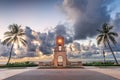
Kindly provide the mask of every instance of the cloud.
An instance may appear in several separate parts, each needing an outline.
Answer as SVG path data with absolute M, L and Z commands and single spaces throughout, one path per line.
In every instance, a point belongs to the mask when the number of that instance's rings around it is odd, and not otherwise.
M 111 23 L 114 25 L 114 31 L 115 31 L 119 32 L 120 28 L 120 12 L 116 13 L 114 21 L 113 19 Z
M 111 0 L 91 0 L 93 1 L 87 0 L 64 0 L 63 5 L 64 10 L 66 14 L 69 18 L 71 21 L 72 19 L 74 30 L 74 34 L 75 32 L 74 39 L 77 40 L 82 39 L 86 39 L 88 37 L 93 37 L 96 35 L 96 31 L 99 27 L 100 29 L 101 24 L 103 24 L 105 22 L 109 22 L 110 18 L 110 15 L 108 9 L 108 5 L 113 1 Z
M 118 12 L 117 14 L 116 12 L 115 18 L 111 20 L 111 22 L 110 23 L 114 26 L 113 29 L 114 32 L 118 33 L 118 37 L 115 38 L 117 42 L 116 46 L 115 47 L 112 43 L 112 47 L 113 47 L 115 51 L 120 51 L 120 12 Z
M 4 45 L 3 46 L 0 40 L 0 56 L 7 57 L 9 56 L 10 48 L 11 47 L 8 47 Z M 12 54 L 12 56 L 15 56 L 16 55 L 14 51 Z
M 72 36 L 68 33 L 66 32 L 69 32 L 69 28 L 68 30 L 67 27 L 63 24 L 57 24 L 59 25 L 55 25 L 57 26 L 51 30 L 48 31 L 48 33 L 39 33 L 40 41 L 41 39 L 40 51 L 41 51 L 45 54 L 51 54 L 52 52 L 53 47 L 54 49 L 56 42 L 55 44 L 56 36 L 60 35 L 64 37 L 65 41 L 66 44 L 74 42 L 73 41 Z
M 60 24 L 56 26 L 55 29 L 55 33 L 56 35 L 60 35 L 64 37 L 65 41 L 66 44 L 74 42 L 73 41 L 73 37 L 70 33 L 69 35 L 70 30 L 63 24 Z

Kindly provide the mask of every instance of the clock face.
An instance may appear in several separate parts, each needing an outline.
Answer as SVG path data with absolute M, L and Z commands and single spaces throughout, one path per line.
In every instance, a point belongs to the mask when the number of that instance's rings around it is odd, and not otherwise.
M 61 44 L 63 42 L 62 39 L 58 39 L 58 43 Z

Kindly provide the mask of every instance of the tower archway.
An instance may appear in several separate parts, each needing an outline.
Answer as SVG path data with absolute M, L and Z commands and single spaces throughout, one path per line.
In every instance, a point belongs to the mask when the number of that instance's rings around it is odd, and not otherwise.
M 63 62 L 63 57 L 62 56 L 58 56 L 58 62 Z

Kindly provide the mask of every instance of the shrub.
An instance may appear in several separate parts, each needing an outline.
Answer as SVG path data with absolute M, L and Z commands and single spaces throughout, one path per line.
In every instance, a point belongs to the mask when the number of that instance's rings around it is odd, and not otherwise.
M 26 61 L 28 62 L 20 62 L 10 63 L 7 65 L 5 66 L 10 67 L 27 67 L 38 66 L 38 65 L 32 62 Z
M 106 63 L 102 62 L 92 62 L 90 63 L 86 63 L 82 65 L 87 66 L 120 66 L 120 65 L 114 64 L 114 62 L 104 62 Z

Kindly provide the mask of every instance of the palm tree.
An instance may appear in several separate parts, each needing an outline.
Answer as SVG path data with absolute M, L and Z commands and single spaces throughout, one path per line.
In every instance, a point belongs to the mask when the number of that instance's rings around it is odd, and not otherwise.
M 5 38 L 2 43 L 4 45 L 11 46 L 9 57 L 7 62 L 7 66 L 9 63 L 11 58 L 12 52 L 14 45 L 17 45 L 18 48 L 20 45 L 21 44 L 25 46 L 26 46 L 26 42 L 27 43 L 25 39 L 24 38 L 25 34 L 23 28 L 22 30 L 21 25 L 14 24 L 10 25 L 9 25 L 8 29 L 10 30 L 4 33 L 5 37 L 4 35 Z
M 103 43 L 106 48 L 106 43 L 109 47 L 109 49 L 110 49 L 115 60 L 116 64 L 118 64 L 118 62 L 114 53 L 110 44 L 111 41 L 114 45 L 117 43 L 115 39 L 115 37 L 118 37 L 118 34 L 115 32 L 110 31 L 113 29 L 113 26 L 109 25 L 106 23 L 105 22 L 102 26 L 102 29 L 100 30 L 98 29 L 97 31 L 101 34 L 98 35 L 96 39 L 97 39 L 97 43 L 98 45 L 102 43 Z

